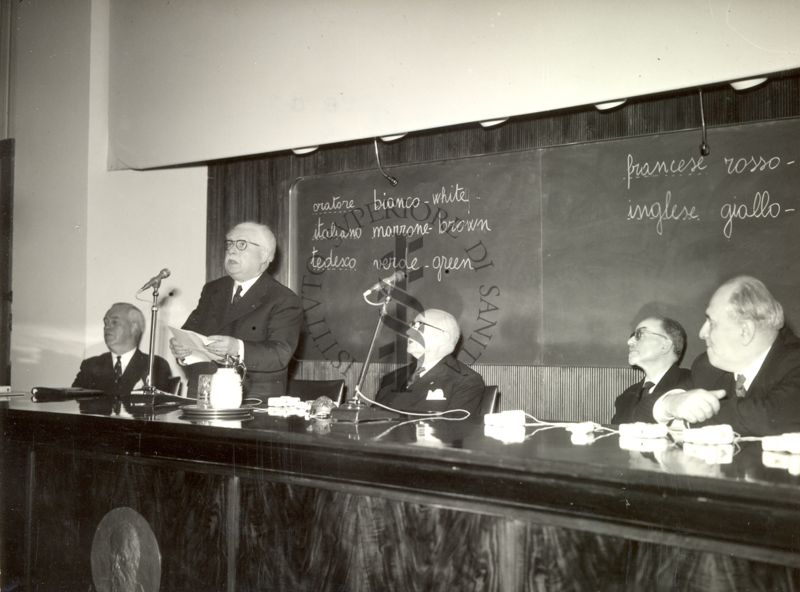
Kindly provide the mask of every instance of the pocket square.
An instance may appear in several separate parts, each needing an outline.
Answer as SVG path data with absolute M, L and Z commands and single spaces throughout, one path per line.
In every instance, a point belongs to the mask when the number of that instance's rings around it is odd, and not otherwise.
M 438 388 L 434 390 L 429 390 L 427 394 L 426 400 L 446 400 L 442 389 Z

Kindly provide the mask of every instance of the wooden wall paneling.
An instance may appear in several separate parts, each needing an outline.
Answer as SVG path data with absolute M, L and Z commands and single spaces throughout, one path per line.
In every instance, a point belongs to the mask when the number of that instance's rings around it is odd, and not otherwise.
M 435 590 L 495 591 L 526 590 L 634 590 L 661 591 L 796 590 L 800 580 L 791 532 L 796 501 L 791 497 L 792 477 L 759 483 L 760 449 L 746 442 L 727 476 L 653 469 L 654 481 L 624 483 L 593 472 L 598 457 L 619 454 L 619 465 L 605 467 L 610 474 L 630 469 L 629 478 L 648 471 L 628 463 L 648 456 L 618 451 L 609 441 L 571 459 L 556 451 L 529 476 L 509 459 L 476 471 L 466 457 L 436 457 L 412 444 L 407 448 L 413 459 L 398 452 L 401 439 L 379 450 L 365 432 L 362 450 L 344 440 L 308 438 L 304 422 L 247 436 L 236 427 L 203 428 L 181 424 L 59 414 L 54 417 L 7 417 L 3 416 L 2 428 L 21 455 L 36 449 L 36 479 L 22 485 L 3 479 L 3 491 L 17 487 L 35 500 L 26 534 L 33 540 L 32 579 L 25 590 L 93 590 L 90 557 L 96 527 L 109 510 L 128 507 L 142 515 L 157 538 L 161 559 L 160 590 L 306 590 L 310 591 Z M 662 517 L 646 531 L 630 527 L 666 512 L 678 522 L 674 531 Z M 458 430 L 445 446 L 470 449 L 470 432 Z M 523 444 L 535 458 L 537 446 L 560 448 L 559 438 Z M 751 538 L 754 547 L 746 551 L 729 537 L 737 532 Z M 726 525 L 720 516 L 738 511 L 748 519 Z M 782 536 L 764 539 L 764 533 L 788 523 Z M 713 528 L 699 539 L 692 525 L 697 522 Z M 564 501 L 561 512 L 548 505 L 555 497 Z M 478 456 L 497 448 L 481 446 L 474 451 Z M 776 489 L 776 496 L 765 502 L 766 489 Z M 776 553 L 776 540 L 783 543 L 783 554 Z M 702 493 L 705 505 L 691 504 Z M 760 525 L 754 515 L 767 516 Z
M 161 555 L 161 590 L 225 591 L 228 570 L 226 481 L 224 477 L 177 470 L 150 462 L 127 460 L 120 462 L 118 457 L 52 448 L 40 448 L 36 458 L 32 546 L 32 571 L 37 577 L 32 590 L 88 590 L 92 581 L 90 560 L 94 535 L 101 520 L 112 509 L 128 506 L 143 516 L 155 534 Z M 82 563 L 73 560 L 76 553 L 86 559 Z M 70 553 L 64 553 L 64 544 L 72 549 Z
M 617 537 L 511 519 L 371 496 L 256 480 L 245 480 L 242 495 L 244 525 L 237 568 L 237 582 L 242 590 L 263 589 L 368 592 L 374 590 L 466 590 L 479 591 L 540 590 L 595 590 L 599 584 L 603 590 L 682 590 L 702 592 L 741 589 L 792 590 L 798 571 L 721 554 L 693 551 L 651 543 L 639 543 Z
M 282 217 L 284 209 L 271 191 L 272 183 L 272 163 L 268 160 L 242 160 L 236 167 L 210 167 L 208 181 L 209 193 L 214 192 L 222 197 L 218 200 L 208 202 L 207 248 L 207 279 L 213 279 L 224 274 L 223 259 L 223 243 L 225 235 L 232 226 L 240 222 L 251 220 L 269 222 L 279 231 L 283 223 Z
M 31 536 L 30 530 L 32 510 L 32 492 L 35 485 L 33 469 L 35 458 L 34 452 L 27 447 L 7 440 L 4 433 L 3 441 L 0 445 L 0 479 L 4 483 L 10 483 L 14 485 L 4 490 L 0 496 L 0 566 L 4 567 L 0 573 L 0 590 L 12 590 L 14 585 L 26 585 L 25 589 L 30 589 L 30 582 L 24 583 L 24 578 L 29 576 L 25 567 L 30 565 L 31 552 L 30 543 Z
M 641 371 L 628 367 L 622 368 L 519 366 L 476 364 L 472 367 L 483 376 L 486 384 L 498 385 L 500 393 L 500 410 L 521 409 L 543 420 L 609 422 L 613 413 L 613 401 L 626 387 L 641 379 Z M 327 364 L 302 360 L 297 364 L 296 375 L 300 378 L 322 380 L 344 378 L 347 385 L 347 398 L 352 396 L 353 388 L 363 367 L 362 363 L 354 363 L 344 375 Z M 376 393 L 381 376 L 394 369 L 394 365 L 383 363 L 372 364 L 366 374 L 363 393 L 370 398 Z
M 8 386 L 11 382 L 11 368 L 10 363 L 12 319 L 12 301 L 13 297 L 12 284 L 13 213 L 14 191 L 14 155 L 15 139 L 10 139 L 0 140 L 0 386 Z M 2 80 L 0 80 L 0 88 L 2 88 Z

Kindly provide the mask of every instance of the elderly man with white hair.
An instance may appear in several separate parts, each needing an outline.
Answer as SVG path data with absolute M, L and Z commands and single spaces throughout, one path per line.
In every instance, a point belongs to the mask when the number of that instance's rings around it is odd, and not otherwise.
M 145 318 L 141 310 L 132 304 L 124 302 L 113 303 L 103 318 L 103 334 L 105 343 L 109 351 L 100 355 L 89 358 L 83 361 L 72 386 L 77 387 L 102 390 L 111 395 L 129 395 L 131 391 L 144 385 L 149 372 L 149 356 L 138 349 L 145 329 Z M 171 372 L 168 362 L 157 354 L 154 358 L 152 385 L 161 390 L 167 390 Z
M 754 436 L 800 431 L 800 341 L 784 324 L 783 308 L 761 281 L 749 276 L 739 276 L 726 282 L 716 290 L 709 303 L 699 337 L 706 342 L 707 351 L 696 360 L 692 368 L 692 390 L 667 393 L 656 402 L 653 409 L 653 417 L 660 422 L 681 419 L 694 424 L 729 424 L 739 435 Z
M 244 361 L 247 369 L 244 386 L 247 395 L 284 395 L 286 389 L 288 366 L 297 346 L 302 320 L 302 307 L 300 299 L 295 293 L 272 278 L 267 271 L 276 251 L 276 238 L 266 225 L 253 222 L 236 224 L 226 235 L 224 265 L 227 275 L 207 283 L 203 288 L 197 307 L 182 327 L 209 337 L 210 341 L 206 346 L 207 351 L 217 356 L 237 356 Z M 189 381 L 189 394 L 196 392 L 197 375 L 216 372 L 214 363 L 191 363 L 191 351 L 172 339 L 170 345 L 173 353 L 180 362 L 187 362 L 186 371 Z
M 414 413 L 432 413 L 460 409 L 470 411 L 470 420 L 483 421 L 479 411 L 485 383 L 481 376 L 452 355 L 461 334 L 456 319 L 449 313 L 436 309 L 428 309 L 417 315 L 408 332 L 408 352 L 417 361 L 384 376 L 376 398 L 377 402 L 397 410 Z

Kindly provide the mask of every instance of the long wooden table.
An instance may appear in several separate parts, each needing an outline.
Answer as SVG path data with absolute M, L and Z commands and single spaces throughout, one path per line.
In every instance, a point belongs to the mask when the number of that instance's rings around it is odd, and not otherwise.
M 88 590 L 92 584 L 92 561 L 103 519 L 116 509 L 129 508 L 145 520 L 158 544 L 161 590 L 410 590 L 715 589 L 748 589 L 754 580 L 764 589 L 789 589 L 800 584 L 800 478 L 788 469 L 766 467 L 759 443 L 743 443 L 730 462 L 717 463 L 691 456 L 675 444 L 656 452 L 622 449 L 617 434 L 578 446 L 563 428 L 527 433 L 523 442 L 507 443 L 486 435 L 481 425 L 439 420 L 350 424 L 257 414 L 248 422 L 187 421 L 179 410 L 153 412 L 105 398 L 46 403 L 17 398 L 0 403 L 2 435 L 2 589 L 17 583 L 25 590 Z

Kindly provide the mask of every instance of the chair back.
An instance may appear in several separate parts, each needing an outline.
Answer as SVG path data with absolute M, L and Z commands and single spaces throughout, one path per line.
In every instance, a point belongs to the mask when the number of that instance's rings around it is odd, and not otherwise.
M 175 376 L 169 378 L 167 382 L 167 391 L 171 394 L 178 396 L 181 396 L 182 386 L 181 376 Z
M 302 400 L 307 401 L 312 401 L 322 396 L 326 396 L 333 400 L 337 405 L 341 405 L 344 401 L 345 391 L 345 383 L 344 379 L 330 380 L 316 380 L 294 379 L 289 381 L 287 388 L 287 395 L 298 397 Z
M 481 415 L 498 412 L 499 408 L 500 393 L 497 385 L 489 385 L 484 387 L 484 391 L 482 397 L 480 411 Z

